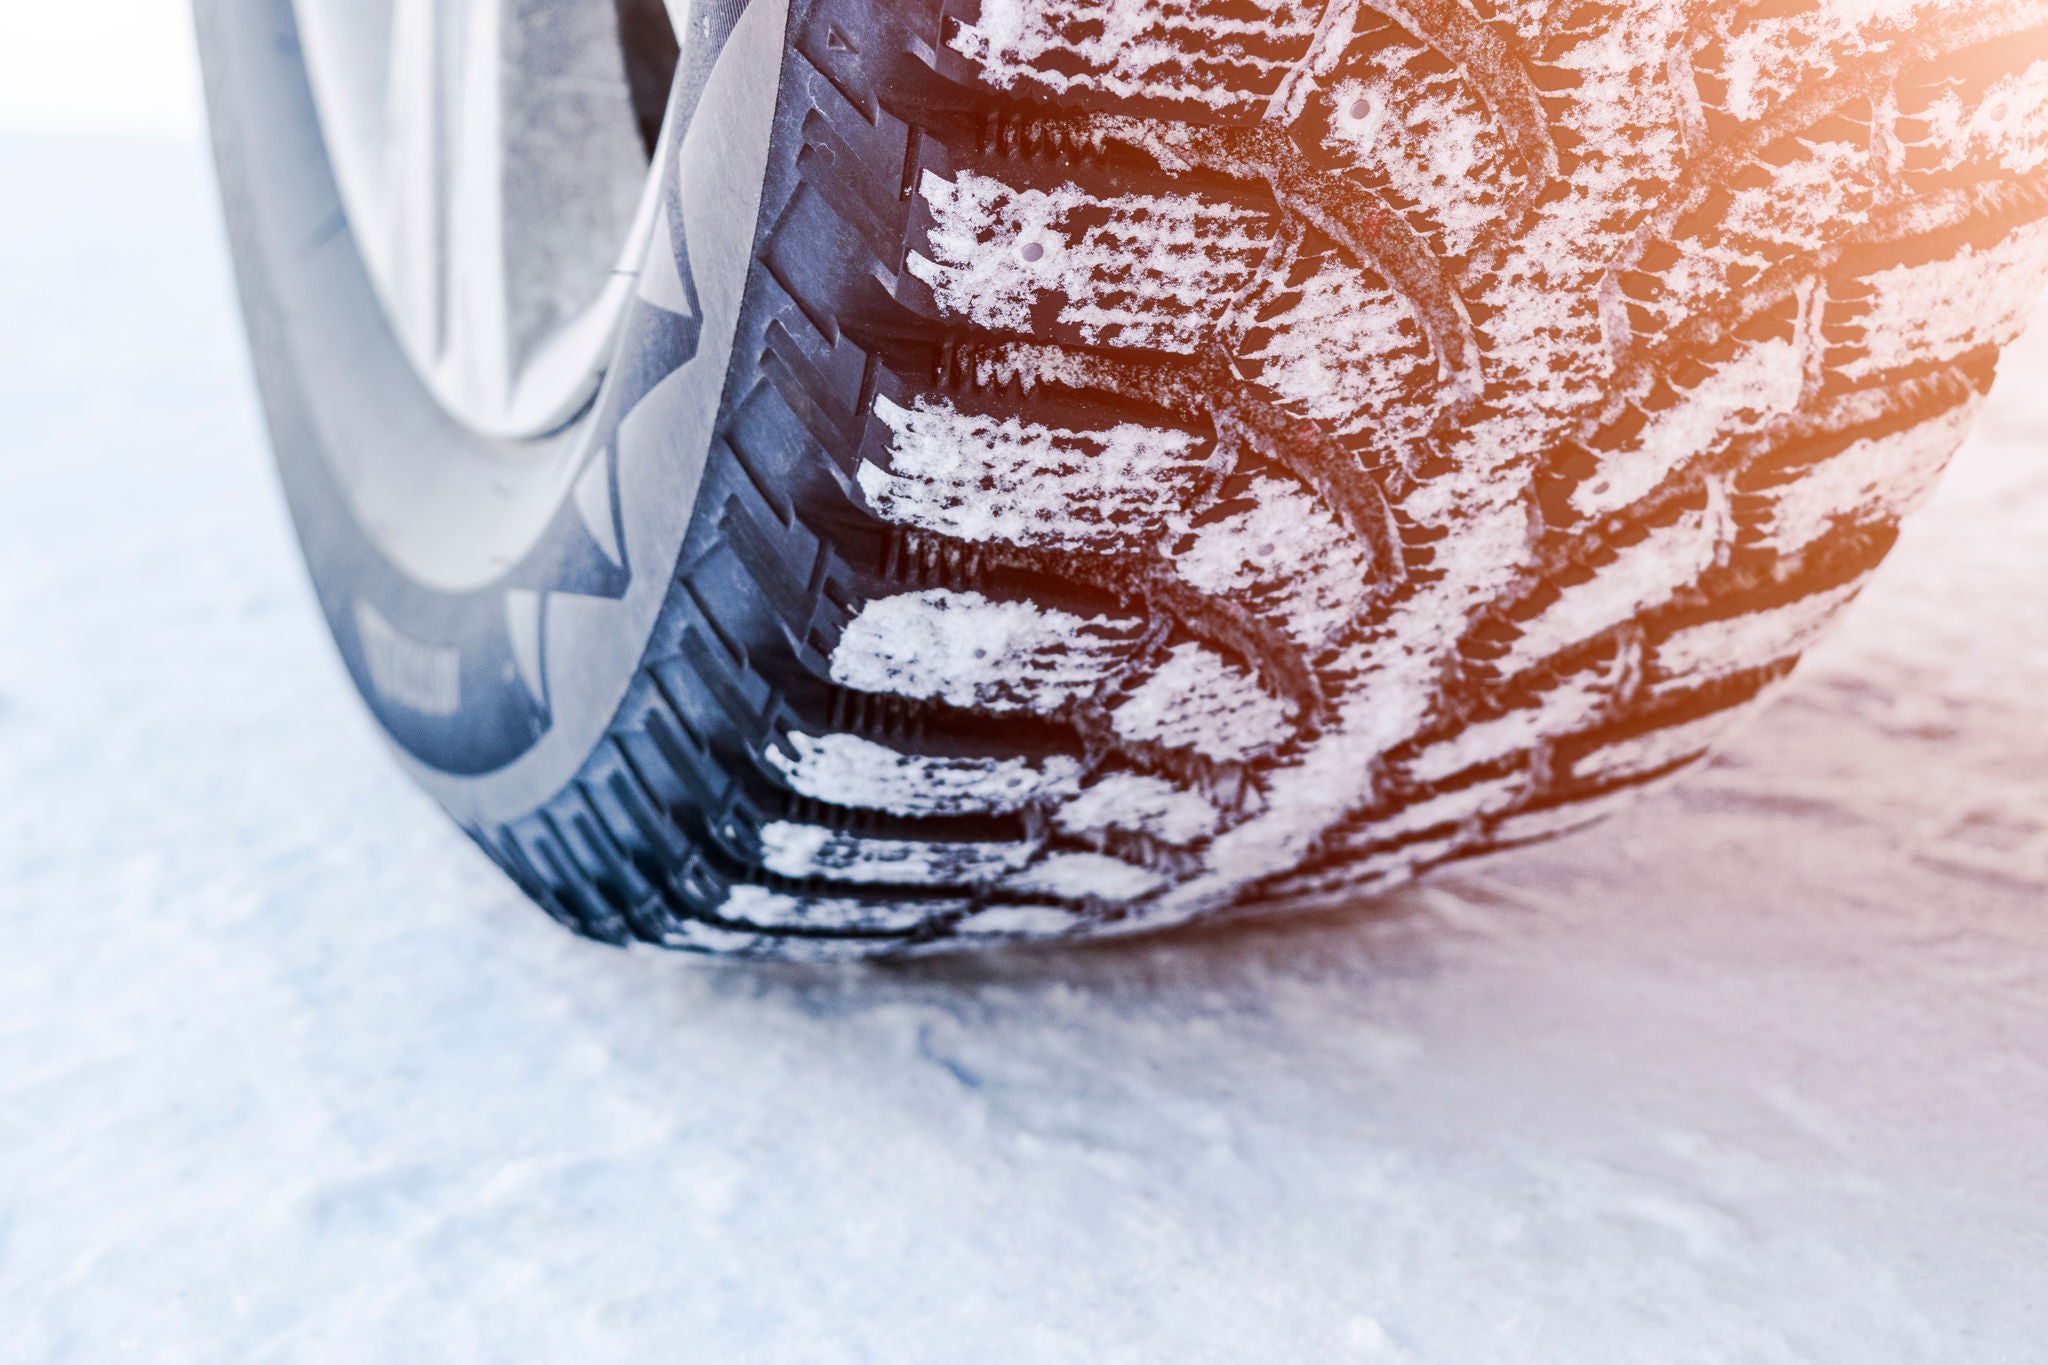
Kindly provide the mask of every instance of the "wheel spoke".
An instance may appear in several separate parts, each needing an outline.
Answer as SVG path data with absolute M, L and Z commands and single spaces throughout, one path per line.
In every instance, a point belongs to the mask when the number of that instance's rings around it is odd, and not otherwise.
M 597 312 L 621 306 L 609 283 L 620 266 L 648 181 L 648 145 L 659 125 L 675 38 L 663 25 L 687 0 L 657 0 L 297 0 L 304 46 L 333 166 L 358 248 L 401 343 L 421 376 L 451 412 L 483 430 L 511 435 L 552 426 L 590 390 L 613 324 Z
M 444 326 L 434 363 L 448 389 L 477 409 L 503 408 L 511 386 L 505 238 L 506 95 L 504 50 L 505 6 L 498 0 L 444 1 L 438 11 L 442 21 L 443 154 L 447 170 L 438 183 L 436 214 L 442 225 L 439 255 Z
M 369 52 L 362 52 L 351 69 L 336 74 L 345 94 L 356 89 L 366 104 L 371 91 L 361 88 L 380 75 L 382 100 L 373 124 L 366 118 L 362 144 L 352 149 L 336 146 L 337 136 L 328 135 L 338 160 L 347 156 L 362 162 L 361 185 L 343 184 L 359 246 L 417 363 L 428 366 L 439 351 L 445 331 L 441 291 L 441 256 L 445 235 L 436 187 L 446 171 L 441 137 L 444 120 L 437 65 L 442 44 L 433 0 L 397 0 L 385 9 L 381 72 Z

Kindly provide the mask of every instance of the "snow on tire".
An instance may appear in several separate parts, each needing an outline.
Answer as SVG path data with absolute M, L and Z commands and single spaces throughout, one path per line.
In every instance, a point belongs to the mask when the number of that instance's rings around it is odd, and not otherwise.
M 1961 438 L 2048 271 L 2048 2 L 1585 0 L 951 0 L 950 4 L 802 0 L 794 6 L 747 307 L 719 430 L 751 484 L 719 508 L 700 502 L 781 626 L 727 630 L 708 596 L 655 632 L 644 676 L 573 791 L 478 835 L 538 898 L 586 932 L 761 954 L 892 951 L 1155 928 L 1255 905 L 1332 903 L 1459 858 L 1571 829 L 1694 761 L 1769 692 L 1868 577 Z

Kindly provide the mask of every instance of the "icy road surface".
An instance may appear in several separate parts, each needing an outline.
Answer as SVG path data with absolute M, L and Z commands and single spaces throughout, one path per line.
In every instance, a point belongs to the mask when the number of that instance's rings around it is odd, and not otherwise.
M 2048 457 L 2048 344 L 2015 354 L 1975 441 L 1845 627 L 1719 765 L 1595 833 L 1482 866 L 1342 916 L 1100 949 L 892 968 L 767 969 L 606 950 L 570 939 L 531 908 L 398 775 L 347 688 L 309 602 L 258 436 L 201 154 L 189 146 L 0 142 L 0 1355 L 6 1361 L 1388 1361 L 1475 1365 L 2038 1361 L 2048 1357 Z

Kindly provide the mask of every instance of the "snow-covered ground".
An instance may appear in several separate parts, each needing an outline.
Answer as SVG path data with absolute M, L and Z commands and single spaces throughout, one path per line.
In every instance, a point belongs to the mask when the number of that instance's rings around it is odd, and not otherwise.
M 1334 916 L 1087 950 L 896 966 L 773 970 L 603 949 L 570 939 L 531 908 L 401 779 L 348 690 L 309 602 L 262 449 L 200 149 L 186 144 L 0 139 L 0 1359 L 11 1361 L 1363 1361 L 1468 1363 L 2033 1361 L 2048 1358 L 2048 468 L 2048 337 L 2014 355 L 1979 433 L 1865 600 L 1727 759 L 1606 827 Z

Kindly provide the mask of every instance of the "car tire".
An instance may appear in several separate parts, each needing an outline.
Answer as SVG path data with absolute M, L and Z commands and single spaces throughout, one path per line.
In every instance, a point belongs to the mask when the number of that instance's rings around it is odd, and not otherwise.
M 289 0 L 202 0 L 199 20 L 221 179 L 250 336 L 280 471 L 319 599 L 351 676 L 408 769 L 533 900 L 575 931 L 609 942 L 785 957 L 859 955 L 1134 932 L 1246 910 L 1346 904 L 1438 865 L 1574 829 L 1690 765 L 1779 686 L 1805 648 L 1863 585 L 1962 437 L 2048 271 L 2048 6 L 1300 0 L 719 0 L 701 7 L 717 41 L 678 71 L 663 160 L 660 225 L 596 395 L 515 458 L 563 472 L 513 497 L 529 532 L 495 552 L 487 442 L 437 408 L 384 325 L 327 163 Z M 414 477 L 415 450 L 458 464 L 485 472 Z

